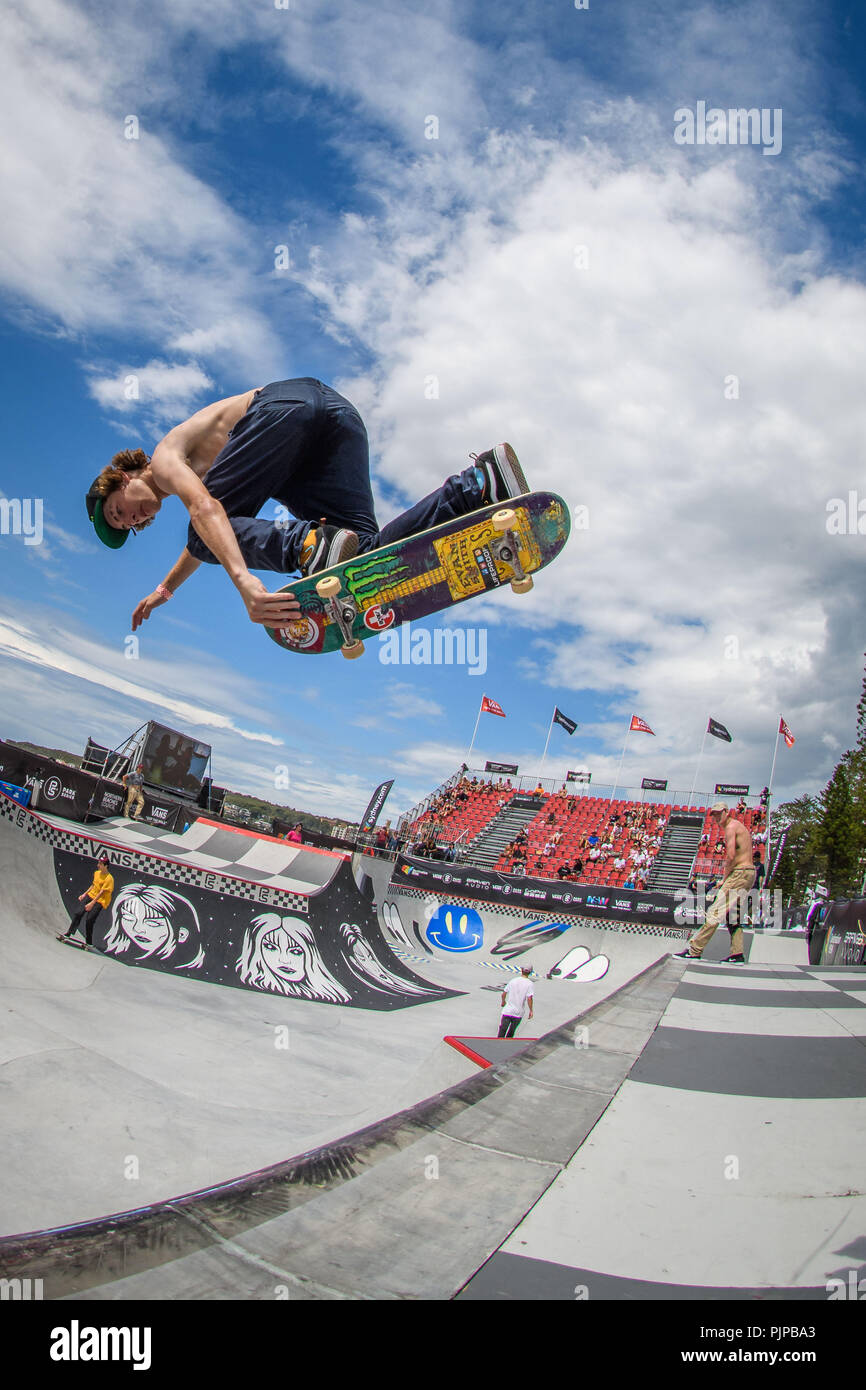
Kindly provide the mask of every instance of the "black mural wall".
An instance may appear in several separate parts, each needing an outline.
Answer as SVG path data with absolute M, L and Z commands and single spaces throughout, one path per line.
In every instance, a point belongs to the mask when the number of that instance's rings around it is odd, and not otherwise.
M 398 960 L 384 942 L 372 904 L 359 893 L 347 861 L 343 862 L 328 887 L 308 898 L 286 893 L 284 902 L 266 904 L 137 871 L 134 865 L 111 863 L 115 889 L 110 908 L 102 911 L 95 925 L 92 942 L 98 950 L 120 962 L 216 983 L 294 998 L 374 1010 L 400 1009 L 457 994 L 422 980 Z M 78 897 L 90 885 L 95 862 L 55 848 L 54 863 L 58 888 L 70 917 L 79 908 Z

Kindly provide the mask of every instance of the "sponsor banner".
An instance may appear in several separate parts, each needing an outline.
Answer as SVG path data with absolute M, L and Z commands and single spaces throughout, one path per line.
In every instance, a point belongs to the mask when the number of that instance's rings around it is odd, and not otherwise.
M 579 772 L 568 770 L 566 777 L 566 782 L 584 783 L 589 784 L 591 781 L 592 774 L 588 772 Z
M 644 778 L 641 783 L 642 789 L 649 790 L 656 790 L 663 791 L 667 790 L 668 784 L 667 779 L 663 780 L 648 778 Z
M 723 741 L 730 743 L 732 742 L 732 737 L 729 731 L 724 725 L 710 717 L 708 724 L 707 733 Z
M 783 718 L 780 717 L 779 734 L 783 736 L 786 746 L 790 748 L 795 744 L 796 740 Z
M 506 717 L 504 711 L 499 703 L 485 695 L 482 700 L 481 708 L 481 712 L 488 712 L 501 717 Z
M 820 921 L 810 923 L 809 942 L 809 963 L 819 963 L 823 966 L 854 966 L 866 964 L 866 898 L 851 899 L 836 899 L 827 904 Z
M 7 796 L 23 806 L 28 806 L 31 798 L 32 789 L 28 787 L 21 787 L 5 781 L 0 780 L 0 790 Z
M 518 771 L 518 765 L 513 765 L 488 761 L 485 764 L 485 771 L 505 775 L 515 775 Z
M 562 726 L 571 736 L 579 726 L 576 721 L 565 715 L 557 706 L 554 712 L 553 721 Z
M 122 815 L 125 796 L 123 787 L 48 758 L 0 742 L 0 781 L 8 781 L 32 793 L 30 803 L 32 808 L 81 822 L 87 817 L 99 818 Z M 145 791 L 145 805 L 144 818 L 152 824 L 174 829 L 184 807 L 166 797 Z
M 371 832 L 374 828 L 395 779 L 392 779 L 379 785 L 374 792 L 369 804 L 360 822 L 359 833 L 363 834 Z
M 674 899 L 671 895 L 587 885 L 566 881 L 518 877 L 471 867 L 401 855 L 395 865 L 393 882 L 414 889 L 444 895 L 475 897 L 492 904 L 501 903 L 554 914 L 565 913 L 603 917 L 638 917 L 659 924 L 674 924 Z
M 747 796 L 749 793 L 749 785 L 731 784 L 715 784 L 715 794 L 724 796 L 735 797 Z
M 647 722 L 637 715 L 633 715 L 631 721 L 629 731 L 643 732 L 654 736 L 654 732 L 650 727 Z

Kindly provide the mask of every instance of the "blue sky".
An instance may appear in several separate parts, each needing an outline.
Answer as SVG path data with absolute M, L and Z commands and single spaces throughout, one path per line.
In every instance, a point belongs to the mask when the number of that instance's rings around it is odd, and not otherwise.
M 854 4 L 605 2 L 483 5 L 290 0 L 289 6 L 175 0 L 121 7 L 53 1 L 9 16 L 1 72 L 5 218 L 0 234 L 0 359 L 6 406 L 0 484 L 5 499 L 42 499 L 43 541 L 0 534 L 0 734 L 81 750 L 88 735 L 112 743 L 153 717 L 213 743 L 215 780 L 327 814 L 358 816 L 376 782 L 395 775 L 394 810 L 410 805 L 456 767 L 468 748 L 482 692 L 502 703 L 508 719 L 482 718 L 475 752 L 536 773 L 554 703 L 582 725 L 573 738 L 554 730 L 546 772 L 586 766 L 597 784 L 613 780 L 629 715 L 638 712 L 657 734 L 630 739 L 622 780 L 661 777 L 688 789 L 708 715 L 727 724 L 735 743 L 709 743 L 700 781 L 766 782 L 780 713 L 798 738 L 777 762 L 776 792 L 784 797 L 819 788 L 851 741 L 864 654 L 864 371 L 863 14 Z M 289 656 L 253 626 L 224 572 L 204 566 L 129 646 L 131 612 L 178 558 L 186 534 L 182 504 L 168 502 L 155 525 L 112 555 L 90 536 L 81 498 L 92 477 L 119 447 L 153 446 L 165 431 L 210 400 L 290 375 L 320 376 L 355 401 L 368 423 L 377 507 L 383 523 L 499 439 L 513 442 L 533 486 L 557 490 L 589 520 L 526 600 L 498 594 L 450 615 L 486 642 L 486 668 L 382 665 L 375 641 L 361 662 Z M 675 111 L 706 106 L 781 111 L 781 146 L 675 143 Z M 842 535 L 827 529 L 835 498 L 855 521 Z M 275 270 L 276 246 L 289 246 L 290 269 Z M 275 794 L 275 777 L 288 766 L 290 788 Z

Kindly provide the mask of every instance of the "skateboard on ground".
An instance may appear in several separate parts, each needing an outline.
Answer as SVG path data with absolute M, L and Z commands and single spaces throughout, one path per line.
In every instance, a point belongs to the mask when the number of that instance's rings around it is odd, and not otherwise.
M 57 934 L 57 940 L 71 947 L 84 950 L 87 944 L 84 940 L 80 941 L 66 936 L 62 934 Z
M 562 499 L 553 493 L 532 492 L 488 506 L 284 586 L 282 592 L 292 592 L 301 607 L 301 616 L 282 628 L 266 628 L 273 640 L 290 652 L 319 653 L 340 649 L 347 659 L 362 655 L 364 640 L 507 584 L 518 594 L 533 588 L 532 574 L 550 563 L 564 547 L 570 531 L 569 510 Z

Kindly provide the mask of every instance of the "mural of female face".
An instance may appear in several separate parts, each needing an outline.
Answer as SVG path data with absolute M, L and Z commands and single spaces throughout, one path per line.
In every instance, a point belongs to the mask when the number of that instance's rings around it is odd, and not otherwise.
M 267 931 L 261 940 L 260 947 L 263 960 L 270 974 L 283 980 L 296 982 L 306 979 L 308 968 L 308 954 L 303 943 L 285 927 L 281 925 Z
M 119 904 L 116 913 L 116 920 L 121 929 L 130 939 L 134 945 L 138 946 L 144 955 L 149 955 L 165 946 L 171 939 L 171 928 L 167 915 L 161 911 L 151 907 L 141 898 L 129 898 L 124 902 Z
M 179 894 L 155 884 L 133 883 L 121 889 L 114 901 L 111 927 L 106 937 L 105 951 L 121 956 L 131 949 L 137 951 L 141 962 L 154 957 L 159 960 L 170 960 L 177 968 L 196 968 L 205 960 L 200 944 L 200 929 L 196 912 L 191 903 Z
M 310 924 L 299 917 L 270 911 L 254 918 L 245 932 L 242 952 L 237 964 L 238 975 L 242 982 L 256 988 L 301 998 L 338 1003 L 350 1003 L 350 996 L 328 970 L 321 957 Z

